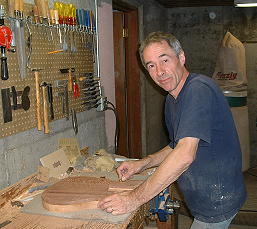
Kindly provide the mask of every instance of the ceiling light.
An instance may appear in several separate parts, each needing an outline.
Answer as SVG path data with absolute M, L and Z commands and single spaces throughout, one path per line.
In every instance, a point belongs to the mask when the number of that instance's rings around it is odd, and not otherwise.
M 257 0 L 234 0 L 234 3 L 235 7 L 257 7 Z

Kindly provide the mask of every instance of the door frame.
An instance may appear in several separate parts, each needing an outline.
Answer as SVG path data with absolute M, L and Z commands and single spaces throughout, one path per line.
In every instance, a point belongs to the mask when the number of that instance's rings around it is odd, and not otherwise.
M 117 107 L 117 110 L 126 110 L 126 119 L 122 122 L 127 122 L 120 125 L 127 128 L 127 136 L 126 143 L 126 150 L 121 152 L 124 156 L 132 158 L 142 158 L 142 154 L 141 115 L 141 93 L 140 72 L 140 68 L 138 60 L 138 54 L 139 32 L 138 13 L 138 9 L 126 3 L 117 0 L 113 0 L 113 9 L 121 11 L 124 13 L 124 24 L 128 31 L 128 37 L 124 38 L 125 54 L 124 52 L 125 58 L 125 76 L 126 102 L 125 108 Z M 115 94 L 116 100 L 119 96 L 119 90 L 115 89 Z M 114 56 L 117 55 L 114 49 Z M 120 103 L 115 106 L 121 106 Z M 120 145 L 119 147 L 125 147 Z M 116 76 L 115 79 L 116 82 Z

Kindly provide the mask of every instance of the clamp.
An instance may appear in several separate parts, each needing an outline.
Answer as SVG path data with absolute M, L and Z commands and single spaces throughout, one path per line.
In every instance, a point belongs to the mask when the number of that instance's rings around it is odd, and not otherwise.
M 167 187 L 150 201 L 150 213 L 154 215 L 157 214 L 158 217 L 160 222 L 166 222 L 168 219 L 169 215 L 176 214 L 178 209 L 180 208 L 180 202 L 177 200 L 173 200 L 170 195 L 169 191 L 169 187 Z

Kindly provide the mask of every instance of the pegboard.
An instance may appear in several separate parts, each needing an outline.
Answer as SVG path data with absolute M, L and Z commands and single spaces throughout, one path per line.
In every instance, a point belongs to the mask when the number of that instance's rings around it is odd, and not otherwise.
M 17 53 L 7 52 L 7 61 L 9 73 L 9 80 L 1 80 L 0 89 L 10 88 L 15 85 L 16 91 L 23 91 L 25 87 L 30 86 L 29 98 L 30 102 L 30 107 L 26 112 L 24 109 L 12 110 L 12 121 L 4 123 L 2 105 L 2 99 L 0 99 L 0 123 L 1 129 L 0 138 L 8 136 L 33 128 L 37 127 L 36 104 L 36 84 L 33 69 L 41 69 L 39 72 L 39 83 L 44 81 L 53 85 L 53 98 L 54 120 L 60 119 L 65 117 L 62 111 L 62 98 L 58 95 L 65 90 L 64 89 L 56 87 L 56 80 L 68 80 L 68 74 L 64 74 L 60 72 L 60 69 L 65 69 L 74 68 L 76 72 L 73 72 L 77 80 L 80 90 L 80 97 L 75 99 L 73 92 L 69 92 L 69 110 L 74 109 L 78 112 L 86 110 L 85 106 L 81 104 L 87 100 L 83 96 L 82 90 L 83 85 L 82 81 L 78 81 L 79 77 L 85 76 L 86 74 L 91 73 L 94 75 L 94 66 L 95 54 L 92 50 L 92 40 L 94 35 L 87 33 L 82 33 L 78 31 L 70 32 L 65 36 L 69 45 L 70 36 L 74 36 L 76 47 L 75 53 L 70 50 L 63 52 L 51 54 L 48 54 L 49 52 L 62 49 L 59 39 L 58 29 L 54 27 L 50 28 L 46 26 L 38 25 L 28 22 L 28 25 L 32 35 L 32 41 L 31 39 L 32 49 L 29 67 L 27 71 L 26 77 L 22 79 L 20 76 Z M 31 15 L 32 9 L 32 4 L 25 4 L 24 9 L 24 15 Z M 25 38 L 27 39 L 29 35 L 28 29 L 25 24 Z M 10 21 L 7 17 L 5 20 L 5 25 L 10 26 Z M 43 105 L 42 92 L 40 89 L 41 109 Z M 7 7 L 5 1 L 0 1 L 1 4 Z M 26 55 L 30 54 L 28 48 L 26 48 Z M 21 103 L 21 99 L 18 95 L 18 104 Z M 54 39 L 49 39 L 52 33 Z M 85 43 L 85 36 L 89 40 Z M 49 122 L 53 121 L 49 117 Z M 95 83 L 100 87 L 99 83 Z

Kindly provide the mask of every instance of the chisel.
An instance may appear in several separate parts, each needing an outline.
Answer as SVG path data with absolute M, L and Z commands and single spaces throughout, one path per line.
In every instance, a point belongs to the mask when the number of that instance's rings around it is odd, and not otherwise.
M 35 5 L 33 5 L 33 15 L 35 24 L 38 25 L 40 21 L 39 18 L 39 11 L 37 6 Z

